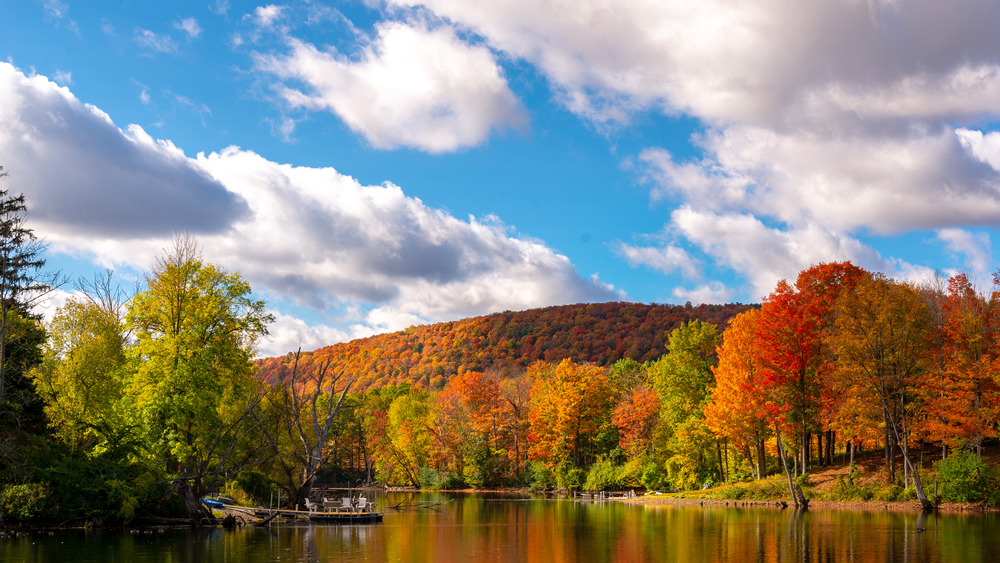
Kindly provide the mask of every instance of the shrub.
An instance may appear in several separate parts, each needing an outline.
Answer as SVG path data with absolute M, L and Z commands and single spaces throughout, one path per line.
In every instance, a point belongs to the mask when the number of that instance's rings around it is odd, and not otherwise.
M 530 487 L 534 490 L 549 490 L 555 488 L 557 482 L 554 473 L 542 463 L 532 461 L 529 466 L 528 472 L 530 476 Z
M 6 485 L 0 493 L 0 508 L 5 516 L 17 520 L 29 520 L 48 516 L 50 510 L 49 491 L 42 483 L 28 483 L 20 485 Z
M 990 468 L 982 458 L 970 452 L 962 450 L 954 453 L 947 458 L 935 463 L 938 481 L 942 484 L 943 497 L 948 500 L 956 502 L 969 502 L 979 500 L 989 500 L 989 496 L 997 496 L 995 484 L 996 478 L 996 471 Z
M 586 478 L 586 474 L 582 469 L 567 463 L 558 467 L 556 473 L 556 478 L 558 487 L 565 490 L 573 491 L 580 490 Z
M 438 472 L 439 478 L 437 488 L 442 489 L 461 489 L 467 486 L 466 481 L 456 473 L 449 471 Z
M 612 489 L 621 489 L 625 486 L 621 477 L 624 471 L 624 466 L 616 465 L 611 461 L 599 461 L 591 466 L 583 486 L 584 490 L 593 491 L 598 491 Z
M 648 490 L 658 490 L 666 487 L 667 483 L 666 476 L 660 467 L 654 462 L 650 461 L 643 468 L 641 480 L 644 487 Z
M 270 496 L 273 490 L 272 482 L 265 474 L 258 470 L 252 469 L 253 470 L 242 471 L 235 480 L 235 484 L 245 495 L 246 500 L 250 500 L 250 505 L 262 505 Z

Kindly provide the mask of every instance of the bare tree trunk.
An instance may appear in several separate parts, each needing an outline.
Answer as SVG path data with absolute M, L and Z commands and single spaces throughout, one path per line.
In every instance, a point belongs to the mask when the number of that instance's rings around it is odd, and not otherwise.
M 765 441 L 763 438 L 759 438 L 756 443 L 757 457 L 757 478 L 761 480 L 766 472 L 766 456 Z
M 855 446 L 853 440 L 849 442 L 849 456 L 850 460 L 849 464 L 848 481 L 848 486 L 853 488 L 854 459 L 855 459 Z
M 796 508 L 807 508 L 808 502 L 804 497 L 800 488 L 795 484 L 789 471 L 786 454 L 782 444 L 781 435 L 775 422 L 775 430 L 776 442 L 779 456 L 782 462 L 786 476 L 792 500 Z

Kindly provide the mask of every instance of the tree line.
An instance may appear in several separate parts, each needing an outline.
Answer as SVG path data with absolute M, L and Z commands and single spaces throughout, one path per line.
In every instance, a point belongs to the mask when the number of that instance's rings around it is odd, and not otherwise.
M 329 362 L 329 369 L 356 374 L 355 390 L 362 391 L 368 388 L 408 384 L 418 387 L 440 390 L 451 377 L 465 370 L 486 371 L 513 366 L 526 367 L 535 361 L 558 362 L 564 359 L 607 366 L 625 357 L 643 363 L 663 355 L 669 332 L 694 318 L 723 327 L 735 315 L 752 306 L 737 304 L 713 305 L 673 305 L 611 302 L 556 306 L 515 312 L 505 312 L 454 321 L 411 327 L 405 330 L 341 343 L 302 353 L 298 366 L 305 372 Z M 291 363 L 288 355 L 258 360 L 259 377 L 271 383 L 281 382 L 289 375 Z
M 365 374 L 344 370 L 335 355 L 295 352 L 272 361 L 282 377 L 264 382 L 252 358 L 272 319 L 242 276 L 204 261 L 193 238 L 179 234 L 136 287 L 121 287 L 110 273 L 77 283 L 77 292 L 45 323 L 32 310 L 37 298 L 61 283 L 58 276 L 41 275 L 44 264 L 32 232 L 24 224 L 24 199 L 0 194 L 0 262 L 0 357 L 0 517 L 126 521 L 151 514 L 211 518 L 198 498 L 219 491 L 246 503 L 265 504 L 274 494 L 290 505 L 303 504 L 317 483 L 407 485 L 419 487 L 528 487 L 537 489 L 696 488 L 705 483 L 757 479 L 783 472 L 793 502 L 807 503 L 797 480 L 812 466 L 830 463 L 839 447 L 852 458 L 859 448 L 884 450 L 887 481 L 900 481 L 928 508 L 935 501 L 923 491 L 924 449 L 939 448 L 942 456 L 979 456 L 997 428 L 998 293 L 982 294 L 961 274 L 934 288 L 896 281 L 846 263 L 824 264 L 803 271 L 793 283 L 781 281 L 759 308 L 745 308 L 724 328 L 693 318 L 667 333 L 662 356 L 640 362 L 626 357 L 606 366 L 570 359 L 462 367 L 439 387 L 409 384 L 361 386 Z

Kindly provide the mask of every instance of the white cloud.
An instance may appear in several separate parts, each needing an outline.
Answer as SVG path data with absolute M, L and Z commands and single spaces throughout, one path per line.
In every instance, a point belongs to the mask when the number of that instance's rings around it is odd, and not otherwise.
M 105 113 L 76 99 L 68 89 L 60 87 L 41 76 L 26 76 L 10 64 L 0 62 L 0 146 L 12 189 L 26 192 L 33 222 L 66 238 L 116 236 L 136 238 L 166 236 L 179 229 L 201 234 L 222 228 L 248 211 L 245 201 L 209 176 L 169 141 L 155 141 L 138 126 L 131 126 L 124 131 L 116 127 Z
M 0 63 L 0 152 L 9 162 L 9 188 L 26 193 L 33 228 L 58 251 L 87 256 L 106 268 L 125 265 L 146 269 L 176 231 L 189 231 L 196 236 L 208 261 L 239 271 L 263 294 L 277 296 L 318 311 L 360 304 L 364 310 L 349 329 L 305 329 L 292 317 L 283 317 L 279 345 L 289 345 L 289 337 L 309 343 L 332 337 L 348 337 L 404 328 L 417 322 L 447 320 L 499 311 L 625 297 L 611 286 L 580 276 L 568 259 L 540 242 L 517 236 L 496 217 L 459 219 L 407 195 L 396 185 L 365 186 L 331 168 L 306 168 L 274 163 L 252 152 L 233 147 L 191 159 L 169 141 L 155 140 L 136 125 L 121 131 L 104 112 L 77 100 L 69 91 L 40 76 L 28 77 L 9 64 Z
M 452 151 L 480 144 L 496 129 L 525 126 L 526 119 L 518 101 L 510 90 L 492 53 L 487 48 L 465 44 L 448 26 L 429 30 L 426 26 L 393 22 L 379 24 L 377 36 L 356 61 L 334 51 L 320 51 L 313 45 L 294 39 L 289 40 L 290 53 L 286 56 L 258 56 L 258 67 L 287 81 L 300 81 L 305 87 L 296 88 L 286 84 L 280 88 L 281 95 L 291 106 L 335 112 L 352 130 L 362 134 L 374 147 L 386 149 L 409 147 L 436 153 Z
M 580 277 L 567 259 L 542 244 L 509 236 L 506 227 L 496 218 L 460 220 L 409 197 L 396 185 L 364 186 L 332 169 L 301 168 L 272 163 L 251 152 L 230 148 L 217 154 L 199 155 L 198 163 L 218 180 L 251 203 L 252 219 L 236 222 L 223 239 L 205 238 L 207 252 L 217 247 L 218 255 L 241 264 L 241 272 L 274 291 L 320 309 L 335 302 L 356 301 L 378 304 L 378 320 L 401 318 L 402 328 L 413 323 L 413 319 L 438 320 L 506 309 L 522 309 L 544 304 L 595 300 L 619 295 Z
M 178 49 L 177 43 L 170 36 L 166 35 L 158 34 L 150 30 L 139 27 L 134 29 L 133 38 L 140 46 L 159 53 L 175 53 Z
M 615 250 L 626 259 L 628 263 L 634 266 L 645 266 L 666 274 L 671 274 L 678 271 L 682 272 L 688 277 L 696 277 L 700 274 L 697 262 L 684 249 L 674 245 L 666 245 L 661 247 L 641 246 L 636 246 L 620 243 Z
M 312 350 L 336 343 L 348 341 L 357 337 L 350 333 L 327 325 L 311 325 L 296 317 L 271 310 L 270 312 L 276 320 L 269 326 L 269 337 L 258 343 L 258 357 L 279 356 L 300 349 L 304 351 Z
M 181 20 L 175 23 L 174 27 L 185 32 L 189 38 L 197 38 L 200 34 L 202 30 L 196 19 L 197 18 L 190 17 Z
M 962 146 L 978 159 L 983 162 L 989 165 L 995 170 L 1000 171 L 1000 132 L 995 131 L 985 134 L 980 131 L 965 129 L 957 129 L 956 133 Z
M 679 302 L 691 301 L 693 305 L 704 304 L 712 304 L 730 302 L 733 297 L 733 291 L 720 282 L 714 281 L 707 284 L 701 285 L 692 289 L 678 287 L 673 290 L 673 297 Z
M 1000 51 L 1000 40 L 994 32 L 1000 19 L 990 0 L 959 0 L 946 5 L 930 1 L 894 2 L 877 0 L 812 3 L 807 6 L 793 0 L 756 0 L 734 3 L 728 0 L 678 1 L 642 0 L 612 5 L 600 1 L 562 2 L 554 0 L 391 0 L 392 5 L 424 7 L 485 37 L 495 47 L 536 64 L 563 93 L 569 106 L 596 120 L 641 106 L 678 110 L 715 122 L 780 123 L 792 112 L 802 117 L 833 100 L 846 110 L 868 109 L 891 112 L 890 96 L 904 103 L 904 111 L 934 112 L 935 104 L 960 105 L 963 113 L 991 112 L 994 105 L 988 94 L 1000 83 L 996 53 Z M 975 96 L 962 96 L 970 82 L 976 86 Z
M 637 111 L 648 110 L 693 116 L 704 126 L 695 139 L 703 154 L 679 162 L 665 150 L 651 149 L 640 154 L 653 199 L 679 206 L 667 228 L 688 237 L 688 243 L 704 248 L 748 278 L 757 297 L 780 277 L 788 277 L 814 262 L 848 258 L 869 265 L 880 263 L 902 275 L 922 268 L 878 257 L 857 239 L 859 233 L 892 234 L 921 230 L 996 224 L 1000 219 L 1000 133 L 955 128 L 963 124 L 995 122 L 1000 113 L 1000 13 L 991 0 L 957 0 L 953 2 L 875 0 L 801 3 L 794 0 L 707 0 L 699 2 L 648 0 L 613 4 L 587 0 L 569 3 L 552 0 L 389 0 L 394 5 L 428 11 L 483 38 L 494 49 L 532 63 L 548 78 L 562 104 L 598 125 L 627 123 Z
M 57 71 L 53 73 L 53 80 L 59 84 L 63 86 L 70 86 L 73 82 L 72 73 L 68 71 L 57 70 Z
M 227 15 L 230 9 L 230 4 L 229 0 L 215 0 L 209 7 L 210 12 L 211 10 L 214 14 L 223 16 Z
M 850 260 L 862 267 L 891 274 L 908 267 L 883 258 L 879 253 L 855 239 L 815 224 L 783 229 L 766 225 L 754 215 L 733 213 L 719 214 L 683 206 L 672 213 L 672 223 L 687 239 L 717 260 L 719 264 L 729 267 L 750 281 L 749 299 L 758 300 L 772 291 L 779 280 L 795 278 L 800 271 L 818 263 Z
M 845 233 L 862 229 L 888 235 L 909 230 L 968 224 L 990 224 L 1000 221 L 1000 175 L 974 158 L 951 130 L 900 139 L 874 139 L 863 136 L 829 137 L 781 133 L 769 129 L 733 126 L 707 135 L 700 141 L 708 158 L 678 166 L 664 150 L 645 150 L 640 159 L 650 166 L 648 175 L 660 181 L 653 195 L 675 194 L 694 207 L 713 210 L 738 209 L 794 225 L 816 223 Z
M 274 5 L 258 6 L 254 11 L 254 18 L 257 24 L 262 27 L 272 27 L 280 18 L 285 8 L 282 6 Z
M 995 266 L 992 253 L 990 237 L 984 232 L 974 233 L 964 229 L 950 228 L 938 230 L 937 235 L 938 239 L 945 243 L 947 250 L 961 260 L 964 265 L 962 269 L 969 274 L 970 280 L 982 287 L 986 287 L 990 281 L 991 272 Z

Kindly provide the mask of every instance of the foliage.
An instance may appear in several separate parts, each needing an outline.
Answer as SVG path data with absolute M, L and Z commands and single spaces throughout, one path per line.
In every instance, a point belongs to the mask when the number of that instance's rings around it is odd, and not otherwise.
M 331 371 L 358 374 L 357 390 L 408 383 L 428 390 L 438 388 L 431 382 L 437 377 L 448 379 L 466 370 L 483 372 L 515 366 L 525 368 L 537 361 L 556 363 L 564 359 L 605 367 L 627 358 L 643 364 L 663 354 L 669 332 L 686 322 L 695 319 L 721 327 L 733 316 L 749 308 L 746 304 L 702 305 L 692 307 L 618 302 L 559 306 L 516 312 L 507 312 L 450 322 L 411 327 L 403 331 L 333 345 L 302 355 L 305 365 L 319 364 L 308 357 L 332 358 Z M 273 383 L 288 376 L 282 357 L 259 360 L 260 378 Z
M 667 487 L 669 482 L 666 473 L 654 462 L 650 461 L 645 463 L 642 470 L 641 481 L 642 485 L 648 490 L 659 490 Z
M 16 344 L 21 337 L 31 334 L 19 329 L 22 319 L 30 318 L 29 312 L 38 301 L 62 283 L 59 273 L 43 273 L 45 245 L 38 241 L 32 229 L 26 226 L 27 207 L 24 195 L 11 196 L 7 190 L 0 190 L 0 413 L 4 408 L 9 377 L 25 374 L 26 368 L 8 364 L 12 355 L 8 347 Z M 0 177 L 7 174 L 0 171 Z
M 586 479 L 587 474 L 585 470 L 569 463 L 564 463 L 557 467 L 555 472 L 556 482 L 559 489 L 569 491 L 577 491 L 581 490 Z
M 530 489 L 538 491 L 552 490 L 557 486 L 557 482 L 555 472 L 547 465 L 539 462 L 531 461 L 528 466 L 528 473 L 530 476 Z
M 942 495 L 945 500 L 956 502 L 962 502 L 985 501 L 992 505 L 1000 504 L 1000 471 L 995 467 L 991 466 L 981 457 L 965 450 L 958 450 L 946 458 L 935 463 L 938 481 L 941 485 Z
M 0 510 L 8 517 L 18 520 L 30 520 L 49 516 L 52 509 L 49 489 L 43 483 L 27 483 L 19 485 L 6 485 L 0 492 Z
M 49 338 L 44 347 L 44 359 L 42 365 L 31 373 L 36 389 L 45 402 L 45 412 L 52 427 L 69 444 L 82 447 L 95 444 L 104 438 L 99 430 L 109 425 L 117 428 L 125 423 L 121 418 L 121 398 L 123 393 L 126 362 L 126 335 L 123 320 L 117 313 L 85 299 L 71 298 L 56 313 L 47 327 Z
M 264 503 L 269 497 L 274 490 L 272 482 L 263 472 L 258 469 L 250 469 L 239 472 L 236 477 L 235 482 L 236 487 L 245 494 L 252 503 L 256 506 Z
M 180 237 L 158 259 L 144 289 L 131 300 L 126 320 L 136 340 L 130 351 L 138 365 L 125 388 L 147 450 L 155 461 L 164 464 L 177 475 L 189 479 L 195 498 L 222 484 L 224 473 L 249 463 L 252 450 L 261 447 L 259 436 L 252 435 L 254 419 L 249 414 L 263 396 L 259 382 L 252 378 L 252 360 L 257 340 L 267 334 L 266 326 L 272 319 L 262 302 L 253 298 L 249 284 L 237 274 L 229 273 L 202 261 L 196 244 L 191 238 Z
M 530 432 L 528 438 L 531 445 L 530 456 L 534 459 L 547 463 L 552 467 L 561 467 L 571 464 L 578 467 L 591 461 L 600 452 L 596 452 L 594 446 L 602 428 L 610 424 L 610 391 L 605 371 L 597 366 L 575 364 L 567 359 L 557 365 L 535 364 L 528 372 L 533 375 L 532 400 L 529 416 Z

